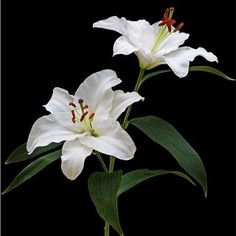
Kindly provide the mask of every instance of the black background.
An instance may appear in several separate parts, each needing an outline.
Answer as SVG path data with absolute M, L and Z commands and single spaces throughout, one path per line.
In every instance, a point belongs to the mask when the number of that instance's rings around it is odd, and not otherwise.
M 92 29 L 92 22 L 115 15 L 133 20 L 144 18 L 152 23 L 160 20 L 166 7 L 172 6 L 176 8 L 175 17 L 178 22 L 185 21 L 184 32 L 190 33 L 190 37 L 185 44 L 194 47 L 202 46 L 218 56 L 219 63 L 210 63 L 198 57 L 191 65 L 211 65 L 221 70 L 230 76 L 235 76 L 235 7 L 232 1 L 223 2 L 202 0 L 194 1 L 167 1 L 153 0 L 136 2 L 126 1 L 93 2 L 75 1 L 39 1 L 2 1 L 2 164 L 14 148 L 26 141 L 32 124 L 38 117 L 47 114 L 42 105 L 47 103 L 54 87 L 58 86 L 66 89 L 73 93 L 81 82 L 91 73 L 107 68 L 114 69 L 124 82 L 118 87 L 131 92 L 138 74 L 138 63 L 135 55 L 111 57 L 113 44 L 118 35 L 117 33 L 100 29 Z M 179 79 L 173 74 L 163 75 L 144 84 L 140 91 L 141 95 L 146 97 L 145 102 L 137 104 L 133 110 L 132 117 L 150 114 L 160 116 L 175 126 L 199 153 L 205 165 L 208 176 L 209 196 L 205 201 L 201 188 L 192 186 L 178 177 L 166 176 L 149 180 L 125 194 L 119 200 L 120 218 L 126 236 L 141 235 L 180 235 L 184 236 L 207 235 L 235 235 L 235 84 L 215 76 L 204 73 L 195 72 L 189 74 L 187 78 Z M 65 178 L 60 169 L 60 161 L 54 163 L 22 186 L 2 197 L 2 236 L 23 235 L 103 235 L 103 222 L 97 215 L 87 190 L 87 178 L 91 172 L 101 170 L 98 162 L 93 156 L 86 160 L 85 169 L 77 180 L 72 182 Z M 172 157 L 163 149 L 149 140 L 133 127 L 128 129 L 138 148 L 135 158 L 128 162 L 116 162 L 116 168 L 122 168 L 125 172 L 138 168 L 162 169 L 179 168 Z M 27 163 L 21 163 L 16 165 L 2 166 L 2 190 L 6 187 L 13 178 Z M 114 231 L 110 235 L 117 235 Z

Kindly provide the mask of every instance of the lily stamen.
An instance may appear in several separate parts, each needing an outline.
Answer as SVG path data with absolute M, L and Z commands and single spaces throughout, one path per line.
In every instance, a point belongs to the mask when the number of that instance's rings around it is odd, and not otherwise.
M 69 106 L 71 106 L 76 107 L 75 103 L 71 102 L 70 101 Z
M 163 20 L 159 25 L 159 26 L 163 26 L 166 25 L 168 29 L 169 32 L 171 32 L 171 28 L 173 24 L 175 24 L 176 21 L 171 19 L 166 19 L 168 20 Z
M 74 108 L 74 110 L 71 110 L 72 118 L 72 122 L 76 124 L 76 112 L 79 118 L 80 116 L 80 119 L 77 119 L 77 121 L 83 122 L 85 118 L 88 113 L 88 111 L 84 111 L 89 108 L 88 104 L 82 104 L 84 103 L 83 99 L 79 99 L 78 102 L 80 106 L 81 110 L 80 112 L 76 107 L 75 103 L 73 102 L 69 102 L 69 106 L 75 107 Z M 92 122 L 92 121 L 94 117 L 95 113 L 91 113 L 89 117 L 90 122 Z
M 183 27 L 184 23 L 182 21 L 173 31 L 172 28 L 173 24 L 177 23 L 176 22 L 172 17 L 174 12 L 174 8 L 167 8 L 165 12 L 162 20 L 161 23 L 159 23 L 160 28 L 157 34 L 151 50 L 152 53 L 157 53 L 159 47 L 162 42 L 173 33 L 177 32 L 179 30 Z
M 83 106 L 83 109 L 88 109 L 89 107 L 87 104 Z
M 88 114 L 88 111 L 84 112 L 86 113 L 83 113 L 80 119 L 80 122 L 82 122 L 87 114 Z
M 92 121 L 95 115 L 94 111 L 93 113 L 90 114 L 89 119 L 91 121 Z
M 169 32 L 171 32 L 172 28 L 171 28 L 173 24 L 175 24 L 176 21 L 173 19 L 171 19 L 173 15 L 174 11 L 174 8 L 167 8 L 164 14 L 162 22 L 158 25 L 161 26 L 162 26 L 166 25 L 167 27 Z
M 75 123 L 76 116 L 75 115 L 75 111 L 73 110 L 71 110 L 72 118 L 72 122 Z
M 184 25 L 184 23 L 182 21 L 174 30 L 173 32 L 175 33 L 176 32 L 180 30 Z
M 169 17 L 169 8 L 167 8 L 164 13 L 163 18 L 163 20 Z

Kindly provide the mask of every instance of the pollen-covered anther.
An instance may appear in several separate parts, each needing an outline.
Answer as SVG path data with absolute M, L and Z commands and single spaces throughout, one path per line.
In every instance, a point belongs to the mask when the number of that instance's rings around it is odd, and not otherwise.
M 75 115 L 75 111 L 73 110 L 71 110 L 72 118 L 72 122 L 75 123 L 76 116 Z
M 184 25 L 184 23 L 182 21 L 174 30 L 173 32 L 176 32 L 180 30 Z
M 76 107 L 75 103 L 71 102 L 70 101 L 69 106 L 71 106 Z
M 172 18 L 174 12 L 174 8 L 172 6 L 171 8 L 167 8 L 165 11 L 162 21 L 159 25 L 160 26 L 164 26 L 165 24 L 168 28 L 168 30 L 170 33 L 172 29 L 171 28 L 173 24 L 175 24 L 176 21 L 173 19 Z
M 83 113 L 80 119 L 80 122 L 82 122 L 87 114 L 88 114 L 88 111 L 87 111 Z
M 174 23 L 175 24 L 176 21 L 172 19 L 166 19 L 168 20 L 164 20 L 158 25 L 160 26 L 164 26 L 165 24 L 168 28 L 168 31 L 171 32 L 171 27 Z
M 94 111 L 93 113 L 90 114 L 89 119 L 89 120 L 93 120 L 93 119 L 95 115 Z
M 89 107 L 87 104 L 83 106 L 83 109 L 88 109 Z
M 169 9 L 168 7 L 165 11 L 165 12 L 163 16 L 163 20 L 164 20 L 169 17 Z

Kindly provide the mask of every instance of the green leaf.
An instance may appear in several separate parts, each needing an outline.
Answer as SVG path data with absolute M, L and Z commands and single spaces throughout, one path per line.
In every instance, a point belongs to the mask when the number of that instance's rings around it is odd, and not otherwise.
M 10 184 L 7 188 L 2 194 L 8 193 L 10 191 L 22 184 L 29 179 L 38 173 L 50 164 L 55 161 L 61 157 L 61 150 L 57 150 L 57 151 L 51 153 L 39 158 L 31 163 L 20 172 Z
M 190 68 L 189 66 L 189 71 L 193 72 L 196 71 L 205 72 L 213 74 L 218 76 L 227 80 L 234 81 L 236 80 L 232 78 L 231 78 L 219 70 L 209 66 L 191 66 Z M 166 73 L 172 72 L 172 70 L 168 69 L 170 70 L 161 70 L 150 73 L 144 76 L 141 82 L 142 83 L 147 80 L 155 76 Z
M 223 78 L 227 80 L 234 81 L 236 80 L 232 78 L 231 78 L 219 70 L 209 66 L 193 66 L 189 68 L 189 71 L 198 71 L 210 73 L 218 76 Z
M 99 215 L 107 222 L 121 235 L 123 235 L 123 232 L 120 224 L 118 210 L 117 194 L 121 181 L 122 175 L 122 171 L 117 171 L 112 173 L 96 172 L 91 175 L 90 176 L 88 180 L 88 186 L 90 195 L 93 202 Z
M 28 153 L 26 149 L 26 142 L 18 147 L 13 151 L 5 162 L 5 164 L 9 164 L 16 163 L 22 161 L 28 160 L 33 158 L 41 156 L 47 153 L 47 152 L 54 151 L 62 146 L 62 143 L 52 143 L 47 146 L 43 147 L 37 147 L 34 152 L 30 155 Z
M 145 117 L 135 118 L 129 121 L 135 126 L 147 135 L 147 136 L 170 152 L 183 169 L 199 183 L 203 189 L 206 197 L 207 193 L 207 178 L 205 169 L 200 157 L 194 149 L 190 145 L 172 125 L 160 118 L 153 116 L 147 116 Z
M 187 175 L 182 172 L 178 171 L 166 170 L 156 170 L 142 169 L 138 169 L 140 170 L 136 170 L 129 172 L 122 176 L 122 179 L 121 184 L 118 191 L 118 196 L 139 184 L 146 180 L 150 179 L 150 178 L 163 175 L 170 174 L 176 175 L 183 178 L 187 180 L 194 185 L 196 184 L 187 176 Z

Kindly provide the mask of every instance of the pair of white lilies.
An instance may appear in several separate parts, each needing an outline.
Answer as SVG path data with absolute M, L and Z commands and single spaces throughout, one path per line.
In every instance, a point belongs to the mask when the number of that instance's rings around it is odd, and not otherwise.
M 79 87 L 74 95 L 70 95 L 66 90 L 56 87 L 50 100 L 44 107 L 52 114 L 40 118 L 35 122 L 31 130 L 27 143 L 27 152 L 32 153 L 36 147 L 45 146 L 53 142 L 57 142 L 65 141 L 62 150 L 62 162 L 61 167 L 63 172 L 66 177 L 72 180 L 76 179 L 83 169 L 85 159 L 95 150 L 102 153 L 113 156 L 122 160 L 128 160 L 132 158 L 136 150 L 134 142 L 116 119 L 125 111 L 128 106 L 143 99 L 137 92 L 129 92 L 125 93 L 121 90 L 112 91 L 112 88 L 121 82 L 114 71 L 108 69 L 100 71 L 89 76 Z M 212 53 L 208 52 L 203 48 L 194 49 L 190 47 L 180 47 L 190 35 L 179 31 L 183 24 L 173 27 L 175 20 L 172 19 L 173 9 L 171 8 L 166 11 L 162 20 L 156 23 L 151 25 L 145 20 L 131 21 L 114 16 L 94 23 L 92 27 L 102 28 L 116 31 L 122 35 L 115 41 L 113 50 L 115 55 L 120 54 L 128 55 L 134 52 L 137 56 L 139 60 L 139 65 L 142 70 L 149 70 L 161 64 L 167 64 L 179 78 L 188 75 L 189 66 L 189 62 L 199 55 L 212 62 L 217 61 L 217 57 Z

